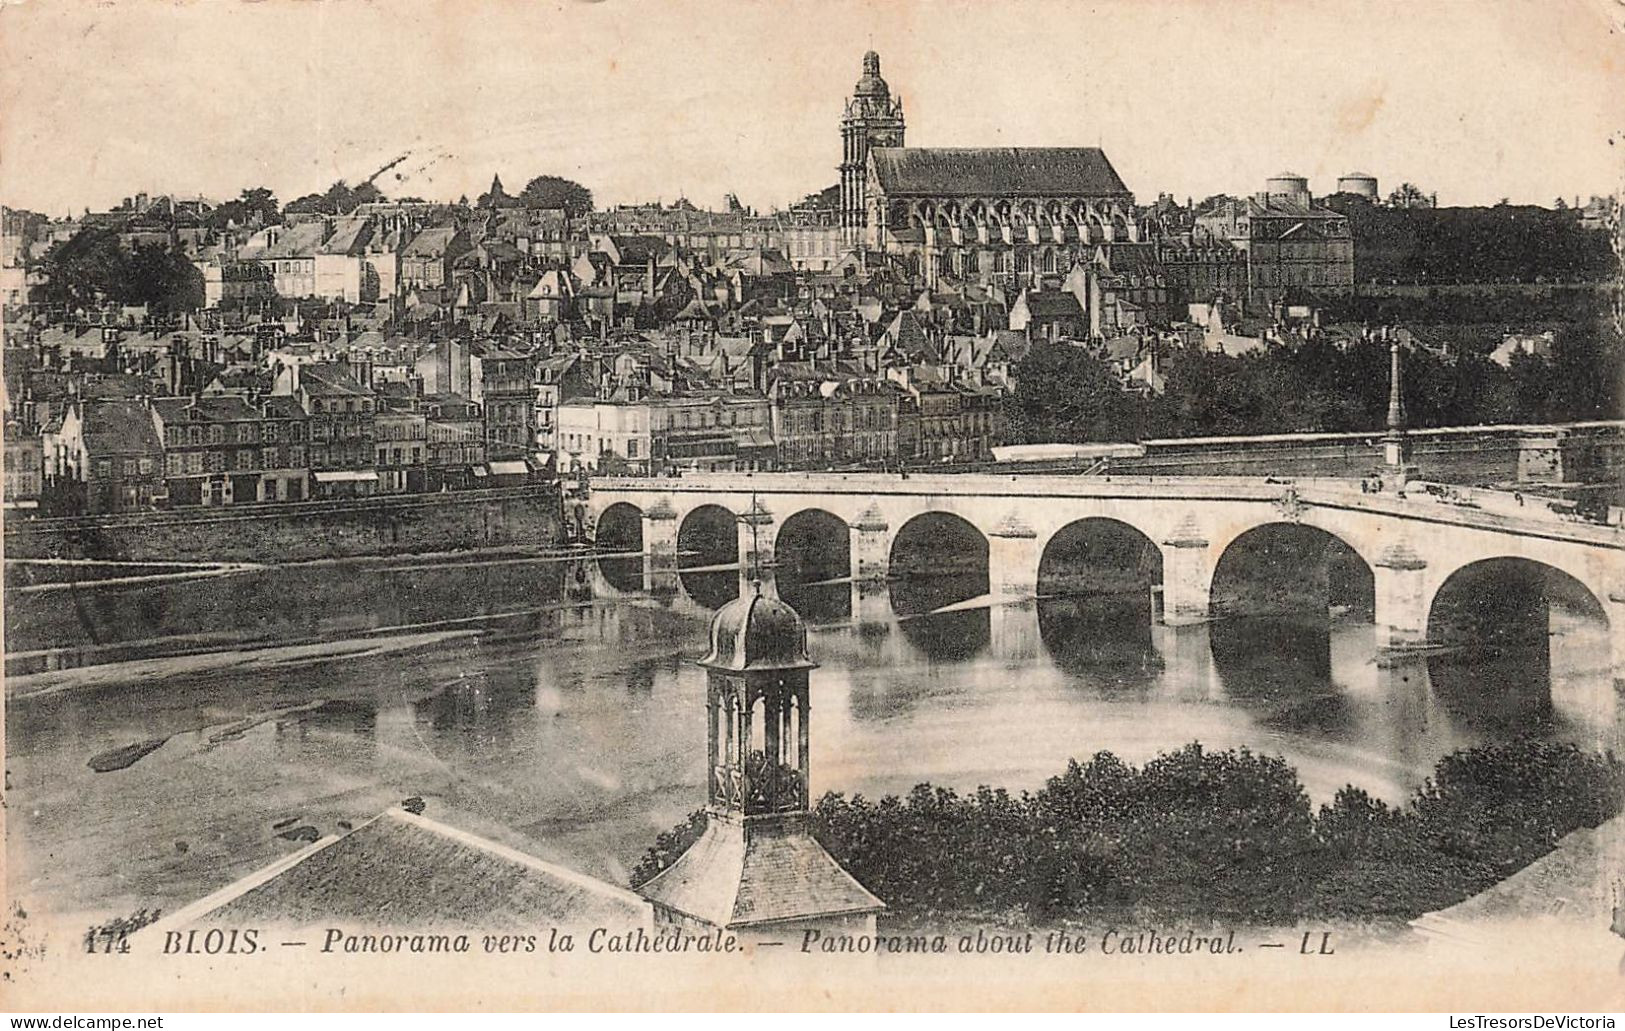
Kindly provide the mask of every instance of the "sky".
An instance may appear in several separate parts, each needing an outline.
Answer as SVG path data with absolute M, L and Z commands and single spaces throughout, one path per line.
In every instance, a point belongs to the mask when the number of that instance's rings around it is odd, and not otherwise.
M 496 172 L 513 193 L 535 174 L 560 174 L 588 185 L 601 205 L 680 197 L 718 207 L 728 191 L 764 211 L 836 182 L 839 118 L 868 48 L 881 53 L 884 77 L 903 99 L 910 146 L 1101 146 L 1139 200 L 1258 191 L 1267 176 L 1286 169 L 1308 176 L 1316 194 L 1330 192 L 1341 172 L 1375 173 L 1384 192 L 1410 180 L 1448 204 L 1537 203 L 1615 191 L 1625 179 L 1625 6 L 1610 0 L 1458 0 L 1380 3 L 1369 0 L 1152 0 L 1090 3 L 1037 0 L 741 3 L 734 0 L 573 0 L 563 3 L 414 0 L 0 0 L 0 202 L 55 214 L 105 208 L 138 191 L 227 199 L 248 186 L 269 185 L 284 202 L 343 178 L 355 184 L 397 156 L 406 158 L 376 181 L 386 194 L 450 200 L 483 192 Z

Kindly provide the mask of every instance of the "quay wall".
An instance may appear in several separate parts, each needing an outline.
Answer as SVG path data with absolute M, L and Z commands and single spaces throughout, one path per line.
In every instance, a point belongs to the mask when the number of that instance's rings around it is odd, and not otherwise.
M 1409 437 L 1411 459 L 1421 479 L 1458 484 L 1522 483 L 1612 483 L 1625 478 L 1625 424 L 1606 423 L 1557 427 L 1488 427 L 1477 430 L 1413 430 Z M 1383 459 L 1382 434 L 1375 432 L 1268 437 L 1146 441 L 1137 455 L 1111 456 L 1104 471 L 1119 475 L 1309 476 L 1358 478 L 1382 467 Z
M 544 547 L 562 544 L 563 534 L 558 490 L 549 486 L 208 508 L 193 508 L 52 519 L 7 518 L 4 533 L 5 558 L 81 558 L 146 561 L 262 562 L 510 547 Z

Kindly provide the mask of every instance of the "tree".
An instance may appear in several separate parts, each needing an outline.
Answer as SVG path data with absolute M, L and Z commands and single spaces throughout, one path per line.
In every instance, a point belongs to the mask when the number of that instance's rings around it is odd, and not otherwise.
M 570 218 L 577 218 L 593 210 L 593 197 L 591 191 L 575 181 L 551 175 L 544 175 L 531 179 L 522 190 L 519 198 L 526 207 L 534 209 L 563 209 Z
M 1388 205 L 1393 208 L 1423 208 L 1432 206 L 1427 194 L 1414 184 L 1405 182 L 1397 189 L 1391 193 L 1388 199 Z
M 124 268 L 124 257 L 116 233 L 108 229 L 89 227 L 69 239 L 52 245 L 41 261 L 40 270 L 45 280 L 38 293 L 44 303 L 69 309 L 93 308 L 110 299 L 114 299 L 121 286 Z
M 1134 440 L 1144 435 L 1145 417 L 1141 403 L 1124 392 L 1116 377 L 1106 365 L 1076 345 L 1040 343 L 1034 345 L 1015 370 L 1017 390 L 1005 398 L 1011 440 L 1028 443 L 1047 442 L 1071 443 Z
M 1554 210 L 1561 211 L 1567 210 L 1569 207 L 1567 201 L 1561 196 L 1556 197 L 1552 206 Z
M 143 245 L 130 254 L 125 266 L 125 303 L 146 305 L 160 312 L 175 312 L 195 310 L 204 304 L 204 293 L 201 272 L 178 250 L 156 245 Z
M 40 291 L 44 302 L 72 309 L 93 308 L 110 301 L 118 304 L 145 305 L 161 312 L 176 312 L 200 308 L 204 300 L 201 275 L 184 254 L 172 248 L 158 245 L 143 245 L 132 252 L 124 250 L 115 231 L 107 229 L 86 229 L 68 240 L 53 246 L 40 265 L 46 281 Z
M 361 204 L 382 202 L 386 199 L 381 191 L 370 181 L 364 182 L 352 188 L 342 179 L 332 184 L 323 194 L 308 194 L 289 203 L 284 209 L 287 214 L 328 214 L 335 215 L 348 214 Z
M 270 224 L 278 221 L 280 215 L 278 202 L 272 191 L 265 187 L 245 188 L 238 198 L 221 204 L 210 212 L 207 221 L 212 228 L 222 228 L 229 224 L 241 226 Z

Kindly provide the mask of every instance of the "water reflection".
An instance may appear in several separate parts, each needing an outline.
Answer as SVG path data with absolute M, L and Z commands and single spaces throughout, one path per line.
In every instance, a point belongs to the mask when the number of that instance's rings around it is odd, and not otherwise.
M 625 593 L 634 593 L 643 589 L 645 575 L 644 568 L 646 559 L 642 556 L 633 555 L 618 557 L 604 557 L 596 560 L 601 574 L 608 585 L 618 591 Z
M 1154 644 L 1149 600 L 1117 595 L 1082 595 L 1040 599 L 1037 604 L 1038 631 L 1049 657 L 1062 672 L 1114 687 L 1143 687 L 1154 681 L 1163 670 L 1163 661 Z
M 776 576 L 776 586 L 779 597 L 796 610 L 809 625 L 815 627 L 846 623 L 853 618 L 853 592 L 851 584 L 843 581 L 807 583 L 781 569 Z
M 682 591 L 696 603 L 706 609 L 714 611 L 740 596 L 741 588 L 739 572 L 733 569 L 698 572 L 684 570 L 679 574 Z
M 335 640 L 352 635 L 425 627 L 453 618 L 470 619 L 528 611 L 558 601 L 563 595 L 564 564 L 531 560 L 450 562 L 401 559 L 359 561 L 338 566 L 324 562 L 250 569 L 194 580 L 96 585 L 81 584 L 26 594 L 8 593 L 5 615 L 6 674 L 16 675 L 145 657 L 294 641 Z
M 619 880 L 653 837 L 692 809 L 704 792 L 704 674 L 694 666 L 711 612 L 739 591 L 740 572 L 659 569 L 638 557 L 547 562 L 351 563 L 266 570 L 239 577 L 88 590 L 80 623 L 68 597 L 8 595 L 8 673 L 24 663 L 101 663 L 108 654 L 144 664 L 125 672 L 106 665 L 72 674 L 101 682 L 33 697 L 28 679 L 7 709 L 8 765 L 32 852 L 17 854 L 17 881 L 52 899 L 175 907 L 284 854 L 264 827 L 295 812 L 325 832 L 418 794 L 443 818 L 475 812 L 479 829 L 506 828 L 541 855 Z M 1535 733 L 1617 748 L 1606 628 L 1554 605 L 1547 659 L 1503 642 L 1399 662 L 1377 654 L 1373 627 L 1353 620 L 1258 617 L 1176 628 L 1153 624 L 1144 600 L 1093 596 L 1023 602 L 988 597 L 984 575 L 901 577 L 888 584 L 815 583 L 781 568 L 776 589 L 811 623 L 814 677 L 813 791 L 902 792 L 921 780 L 968 790 L 983 783 L 1021 790 L 1102 749 L 1138 763 L 1191 740 L 1284 755 L 1317 802 L 1351 781 L 1397 803 L 1424 780 L 1441 754 L 1498 737 Z M 86 759 L 109 749 L 158 737 L 167 743 L 123 772 L 95 774 Z M 217 842 L 212 853 L 195 843 L 186 865 L 174 860 L 176 840 Z
M 477 670 L 447 681 L 432 696 L 412 703 L 413 715 L 437 734 L 474 736 L 487 744 L 511 735 L 514 722 L 533 711 L 536 703 L 536 684 L 533 670 L 517 665 L 509 665 Z
M 1210 626 L 1210 640 L 1214 662 L 1230 697 L 1240 700 L 1275 701 L 1331 689 L 1331 621 L 1311 616 L 1296 618 L 1280 616 L 1238 616 L 1216 621 Z
M 1546 639 L 1535 642 L 1450 651 L 1428 657 L 1426 665 L 1430 682 L 1442 707 L 1456 721 L 1497 738 L 1550 731 L 1553 718 L 1552 695 L 1550 688 L 1550 649 Z

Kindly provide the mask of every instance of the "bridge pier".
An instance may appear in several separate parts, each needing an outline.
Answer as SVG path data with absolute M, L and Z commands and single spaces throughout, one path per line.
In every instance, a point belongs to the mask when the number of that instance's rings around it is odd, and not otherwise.
M 651 568 L 657 570 L 675 570 L 677 566 L 678 521 L 676 512 L 668 499 L 662 498 L 643 512 L 642 529 L 644 546 Z
M 1040 560 L 1036 531 L 1012 511 L 988 535 L 989 550 L 988 559 L 990 590 L 996 604 L 1000 597 L 1034 598 L 1037 594 L 1038 567 Z
M 885 585 L 873 582 L 853 581 L 850 585 L 851 596 L 850 605 L 853 621 L 860 626 L 884 626 L 890 624 L 895 617 L 891 607 L 890 597 Z
M 850 574 L 854 582 L 884 581 L 888 577 L 891 542 L 889 525 L 875 504 L 870 504 L 850 527 L 851 552 L 850 559 Z
M 1163 599 L 1162 622 L 1169 626 L 1181 626 L 1204 621 L 1209 617 L 1209 603 L 1213 568 L 1209 542 L 1191 517 L 1187 517 L 1163 543 L 1162 553 L 1163 575 Z
M 1405 649 L 1425 644 L 1427 637 L 1427 612 L 1424 606 L 1424 581 L 1427 564 L 1406 542 L 1400 541 L 1387 548 L 1373 566 L 1375 604 L 1374 619 L 1377 629 L 1379 647 L 1390 649 Z
M 1040 646 L 1036 598 L 1001 603 L 996 597 L 990 607 L 990 653 L 992 657 L 1007 664 L 1014 665 L 1029 661 L 1038 655 Z
M 774 551 L 778 526 L 772 514 L 759 500 L 753 498 L 751 508 L 738 517 L 738 552 L 740 561 L 741 577 L 746 581 L 763 577 L 774 567 Z
M 1175 624 L 1153 629 L 1153 644 L 1162 657 L 1166 672 L 1165 681 L 1175 701 L 1216 701 L 1222 699 L 1222 692 L 1213 662 L 1209 627 L 1202 622 L 1183 625 Z
M 652 598 L 668 606 L 681 591 L 680 575 L 674 558 L 670 565 L 657 563 L 653 555 L 645 556 L 643 571 L 643 590 Z

